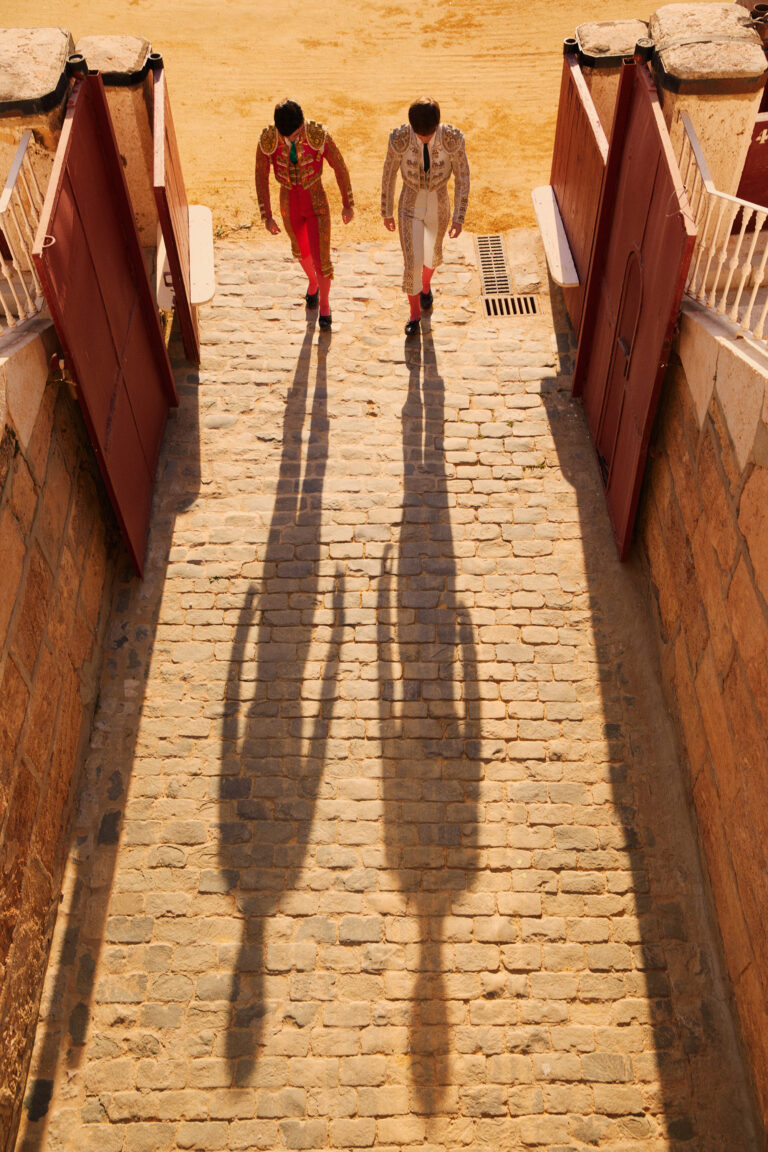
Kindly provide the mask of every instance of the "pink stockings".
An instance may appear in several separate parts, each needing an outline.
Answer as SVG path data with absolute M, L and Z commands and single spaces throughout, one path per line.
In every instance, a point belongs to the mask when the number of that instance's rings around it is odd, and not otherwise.
M 420 298 L 419 294 L 412 295 L 408 295 L 410 311 L 410 320 L 419 320 L 421 313 Z M 423 266 L 422 273 L 422 292 L 425 294 L 430 291 L 431 280 L 434 273 L 434 269 Z

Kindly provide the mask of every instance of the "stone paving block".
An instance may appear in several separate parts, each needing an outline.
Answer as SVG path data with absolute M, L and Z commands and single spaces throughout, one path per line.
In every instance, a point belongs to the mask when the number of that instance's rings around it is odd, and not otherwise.
M 125 1127 L 124 1143 L 121 1145 L 125 1152 L 166 1152 L 174 1147 L 174 1126 L 170 1124 L 135 1122 Z
M 436 307 L 417 340 L 403 340 L 397 248 L 352 245 L 338 252 L 332 335 L 321 335 L 301 305 L 301 272 L 273 247 L 226 242 L 217 246 L 217 297 L 201 314 L 203 361 L 199 374 L 177 364 L 182 404 L 170 423 L 161 460 L 145 582 L 120 581 L 65 892 L 85 893 L 59 918 L 33 1067 L 57 1068 L 48 1125 L 25 1118 L 18 1152 L 209 1149 L 377 1149 L 384 1152 L 584 1148 L 753 1152 L 743 1089 L 692 839 L 665 799 L 676 762 L 635 576 L 617 562 L 592 449 L 566 373 L 573 338 L 555 327 L 547 294 L 540 316 L 491 323 L 480 316 L 475 270 L 454 254 L 436 274 Z M 71 1013 L 82 1003 L 90 1021 L 76 1065 L 65 1070 Z

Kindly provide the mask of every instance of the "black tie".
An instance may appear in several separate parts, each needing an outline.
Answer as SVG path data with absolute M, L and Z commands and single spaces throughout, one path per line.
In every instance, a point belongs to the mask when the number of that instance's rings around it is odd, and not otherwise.
M 430 168 L 430 156 L 428 146 L 426 142 L 423 144 L 423 148 L 424 168 L 425 174 L 429 172 Z

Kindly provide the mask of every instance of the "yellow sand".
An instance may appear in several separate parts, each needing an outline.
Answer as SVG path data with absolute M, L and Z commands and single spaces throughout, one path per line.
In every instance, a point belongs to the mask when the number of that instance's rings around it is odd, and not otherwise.
M 465 130 L 472 172 L 472 190 L 466 226 L 473 231 L 490 232 L 533 223 L 530 189 L 548 180 L 562 62 L 562 41 L 582 21 L 649 17 L 626 0 L 534 3 L 523 0 L 445 0 L 430 4 L 387 3 L 382 0 L 332 0 L 314 4 L 294 0 L 88 0 L 36 0 L 34 24 L 68 27 L 73 35 L 126 34 L 146 37 L 163 54 L 189 198 L 211 206 L 218 235 L 240 227 L 260 236 L 262 227 L 253 195 L 253 154 L 261 128 L 272 120 L 274 102 L 286 96 L 299 100 L 307 116 L 325 122 L 341 147 L 351 171 L 358 212 L 344 239 L 372 239 L 383 235 L 379 212 L 379 183 L 388 130 L 406 120 L 408 103 L 426 93 L 440 100 L 444 120 Z M 30 0 L 4 0 L 0 19 L 5 27 L 30 26 Z M 326 181 L 335 211 L 341 207 L 331 173 Z M 341 221 L 334 222 L 335 242 L 341 241 Z

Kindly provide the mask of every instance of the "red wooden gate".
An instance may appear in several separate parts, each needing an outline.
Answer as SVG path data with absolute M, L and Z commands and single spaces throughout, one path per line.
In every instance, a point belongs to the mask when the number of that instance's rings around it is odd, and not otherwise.
M 579 287 L 564 289 L 565 302 L 574 331 L 578 333 L 580 324 L 603 176 L 608 153 L 608 142 L 579 65 L 577 55 L 568 53 L 564 58 L 562 79 L 550 182 L 554 192 L 579 279 Z
M 582 396 L 587 419 L 603 473 L 609 511 L 621 558 L 625 559 L 630 544 L 652 424 L 695 239 L 695 229 L 653 83 L 645 64 L 632 62 L 623 66 L 596 230 L 573 381 L 573 394 Z
M 768 206 L 768 111 L 763 111 L 761 106 L 761 110 L 757 116 L 753 127 L 751 143 L 749 148 L 737 193 L 738 198 L 764 206 Z M 734 232 L 738 223 L 734 220 Z
M 173 123 L 164 70 L 159 67 L 154 73 L 154 114 L 153 118 L 154 164 L 153 177 L 154 193 L 174 288 L 175 304 L 187 358 L 193 363 L 200 364 L 199 331 L 196 312 L 191 302 L 190 279 L 190 246 L 189 209 Z
M 78 397 L 109 495 L 134 565 L 141 575 L 149 526 L 154 479 L 169 405 L 179 403 L 144 261 L 102 83 L 99 75 L 87 75 L 76 82 L 68 107 L 32 253 L 68 365 L 77 384 Z

